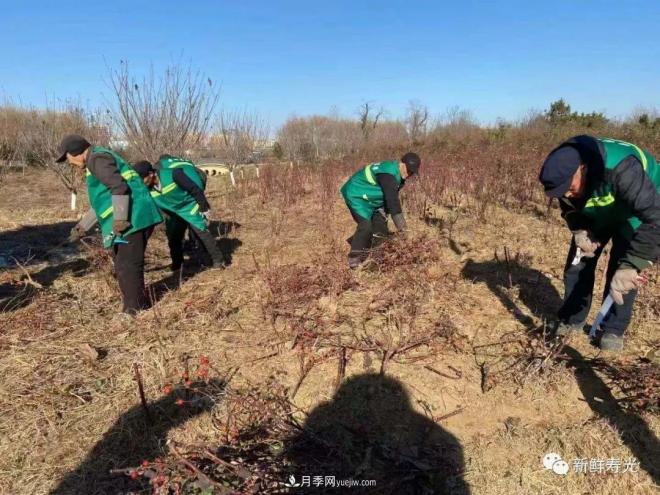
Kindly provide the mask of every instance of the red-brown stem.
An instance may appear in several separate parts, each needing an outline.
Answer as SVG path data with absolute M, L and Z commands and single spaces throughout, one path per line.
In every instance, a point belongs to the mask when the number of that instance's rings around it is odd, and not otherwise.
M 153 420 L 150 413 L 145 396 L 142 378 L 140 373 L 138 364 L 134 362 L 133 366 L 134 370 L 134 376 L 136 381 L 138 385 L 138 389 L 141 402 L 143 408 L 149 424 L 151 425 L 153 424 Z

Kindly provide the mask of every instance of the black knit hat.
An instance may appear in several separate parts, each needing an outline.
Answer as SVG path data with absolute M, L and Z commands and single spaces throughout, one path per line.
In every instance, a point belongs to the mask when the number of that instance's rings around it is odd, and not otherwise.
M 155 171 L 152 165 L 149 161 L 144 160 L 136 163 L 131 167 L 139 174 L 141 178 L 147 177 L 150 173 Z
M 412 175 L 418 173 L 421 163 L 421 159 L 417 154 L 412 152 L 408 152 L 401 158 L 401 162 L 405 164 L 409 174 Z

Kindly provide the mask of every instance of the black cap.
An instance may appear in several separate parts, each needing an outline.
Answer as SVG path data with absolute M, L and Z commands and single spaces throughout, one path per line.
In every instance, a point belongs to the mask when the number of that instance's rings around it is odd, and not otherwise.
M 57 152 L 60 155 L 56 162 L 62 162 L 66 160 L 67 152 L 74 156 L 79 155 L 92 145 L 82 136 L 74 134 L 71 134 L 64 137 L 58 147 Z
M 155 171 L 152 165 L 149 161 L 144 160 L 135 163 L 132 167 L 140 176 L 142 178 L 147 177 L 150 173 Z
M 574 175 L 583 161 L 577 149 L 573 146 L 567 145 L 559 148 L 550 153 L 543 164 L 539 177 L 540 181 L 543 185 L 547 196 L 555 198 L 561 197 L 568 191 Z
M 408 171 L 409 175 L 417 174 L 421 163 L 421 159 L 417 154 L 412 152 L 408 152 L 401 158 L 401 162 L 405 164 Z

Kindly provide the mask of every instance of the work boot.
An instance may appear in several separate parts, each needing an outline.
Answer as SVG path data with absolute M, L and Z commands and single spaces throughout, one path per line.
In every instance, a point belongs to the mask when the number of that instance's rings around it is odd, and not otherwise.
M 623 350 L 623 337 L 616 335 L 612 333 L 604 333 L 600 339 L 599 347 L 603 350 L 617 353 Z

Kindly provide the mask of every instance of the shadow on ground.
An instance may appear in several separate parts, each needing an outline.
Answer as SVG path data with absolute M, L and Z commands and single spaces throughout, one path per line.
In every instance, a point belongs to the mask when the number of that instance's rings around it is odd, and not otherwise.
M 51 286 L 55 281 L 66 273 L 70 273 L 75 277 L 80 277 L 87 273 L 90 267 L 90 263 L 84 259 L 77 259 L 51 266 L 48 266 L 36 272 L 29 274 L 31 280 L 42 287 L 38 287 L 30 283 L 27 276 L 23 275 L 20 280 L 0 284 L 0 313 L 5 312 L 10 312 L 28 306 L 37 297 L 41 290 L 45 289 Z
M 224 387 L 224 382 L 212 380 L 209 384 L 202 382 L 192 384 L 190 388 L 198 390 L 193 400 L 189 400 L 184 409 L 174 403 L 180 396 L 176 390 L 149 405 L 152 422 L 148 421 L 142 407 L 139 403 L 120 416 L 115 423 L 92 449 L 78 467 L 63 478 L 56 488 L 51 491 L 50 495 L 68 495 L 81 494 L 90 495 L 136 493 L 151 493 L 151 488 L 141 480 L 133 480 L 124 473 L 111 474 L 111 470 L 121 470 L 125 468 L 138 467 L 144 459 L 152 461 L 166 450 L 165 446 L 168 431 L 181 425 L 193 417 L 210 410 L 215 404 L 214 396 Z
M 292 465 L 290 474 L 301 484 L 304 476 L 324 476 L 332 476 L 336 480 L 374 480 L 375 485 L 344 488 L 311 485 L 309 493 L 345 493 L 408 495 L 441 494 L 462 495 L 470 492 L 462 476 L 465 469 L 462 448 L 457 439 L 430 419 L 414 411 L 409 397 L 402 384 L 394 378 L 377 374 L 364 374 L 349 378 L 343 383 L 332 400 L 317 407 L 310 413 L 300 434 L 289 441 L 286 449 Z
M 596 372 L 597 366 L 592 360 L 586 359 L 574 348 L 567 345 L 563 349 L 563 356 L 567 361 L 568 367 L 572 369 L 578 385 L 586 401 L 594 415 L 607 421 L 640 463 L 640 467 L 650 475 L 656 484 L 660 484 L 660 442 L 643 418 L 632 412 L 626 411 L 613 396 L 610 389 Z M 541 271 L 512 262 L 508 263 L 493 261 L 479 263 L 469 260 L 463 269 L 463 276 L 476 282 L 484 282 L 511 313 L 532 332 L 537 330 L 534 320 L 521 309 L 511 295 L 509 288 L 509 279 L 519 290 L 519 297 L 523 304 L 536 316 L 547 321 L 553 320 L 562 302 L 562 298 L 549 279 Z
M 159 280 L 148 285 L 147 294 L 151 307 L 170 292 L 176 290 L 185 282 L 193 278 L 198 274 L 208 269 L 211 262 L 210 258 L 197 240 L 189 233 L 184 245 L 185 258 L 182 271 L 170 272 Z M 238 238 L 225 237 L 230 233 L 241 226 L 236 222 L 221 222 L 213 221 L 210 226 L 210 230 L 216 239 L 218 245 L 224 256 L 228 268 L 231 264 L 234 252 L 243 244 Z M 158 271 L 169 268 L 168 264 L 144 270 L 147 272 Z M 217 271 L 221 276 L 222 270 Z
M 28 266 L 48 260 L 52 256 L 48 254 L 52 248 L 61 244 L 66 241 L 75 222 L 67 221 L 50 224 L 23 226 L 19 228 L 0 232 L 0 269 L 15 266 L 17 261 L 23 266 Z
M 231 265 L 234 252 L 242 245 L 242 241 L 236 237 L 228 237 L 230 233 L 234 232 L 241 227 L 240 223 L 232 221 L 226 222 L 221 222 L 213 221 L 211 223 L 210 230 L 217 239 L 218 245 L 225 258 L 227 265 Z
M 229 233 L 233 232 L 241 226 L 238 222 L 224 222 L 212 221 L 209 227 L 209 230 L 215 238 L 219 248 L 223 254 L 227 265 L 231 265 L 234 252 L 243 244 L 238 238 L 232 238 L 228 237 Z M 200 261 L 203 264 L 208 264 L 210 260 L 209 256 L 189 230 L 187 239 L 184 244 L 184 252 L 190 255 L 190 262 L 187 264 L 192 267 Z
M 39 285 L 46 288 L 52 285 L 59 277 L 68 272 L 76 276 L 82 276 L 90 266 L 89 262 L 79 258 L 77 246 L 64 245 L 75 222 L 68 221 L 51 224 L 26 226 L 16 229 L 0 232 L 0 269 L 22 269 L 23 273 L 17 272 L 15 279 L 0 284 L 0 312 L 9 312 L 29 305 L 40 290 Z M 50 263 L 45 267 L 33 272 L 35 264 Z M 31 278 L 35 284 L 30 283 Z

